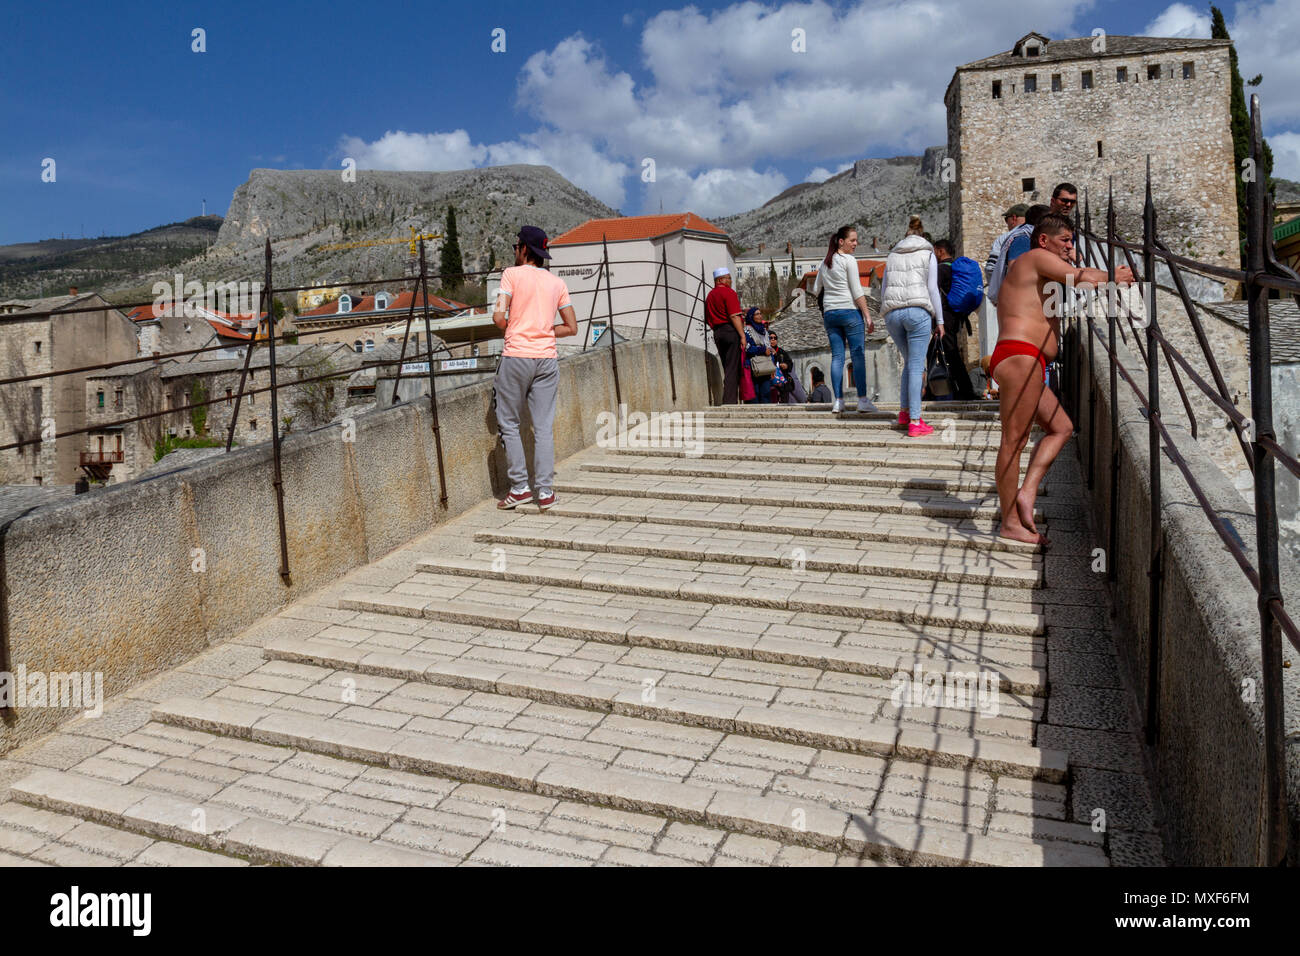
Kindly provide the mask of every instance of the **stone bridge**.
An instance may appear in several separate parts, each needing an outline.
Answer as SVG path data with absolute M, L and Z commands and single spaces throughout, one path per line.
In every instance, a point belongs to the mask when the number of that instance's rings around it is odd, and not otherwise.
M 0 773 L 0 864 L 103 865 L 935 865 L 1098 866 L 1248 860 L 1256 845 L 1252 804 L 1198 824 L 1187 786 L 1161 781 L 1161 749 L 1143 745 L 1129 622 L 1098 564 L 1096 511 L 1075 444 L 1059 457 L 1038 505 L 1051 550 L 996 539 L 993 469 L 999 430 L 992 405 L 944 403 L 926 408 L 935 435 L 912 441 L 890 425 L 898 409 L 834 416 L 826 405 L 709 407 L 702 354 L 678 347 L 675 399 L 664 382 L 662 341 L 620 346 L 621 394 L 615 394 L 601 353 L 562 362 L 558 506 L 499 513 L 489 497 L 502 478 L 486 422 L 486 385 L 441 398 L 450 504 L 443 509 L 429 451 L 429 411 L 411 404 L 369 413 L 346 449 L 331 428 L 285 442 L 291 586 L 276 579 L 266 545 L 275 526 L 220 491 L 258 473 L 265 500 L 265 455 L 251 448 L 102 499 L 57 503 L 14 522 L 6 542 L 8 661 L 105 671 L 109 698 L 97 717 L 50 711 L 10 719 Z M 89 630 L 48 634 L 13 603 L 27 585 L 76 608 L 99 594 L 84 564 L 70 565 L 75 527 L 169 529 L 168 514 L 189 530 L 162 546 L 119 539 L 98 579 L 125 585 L 142 563 L 155 571 L 151 593 L 127 596 L 132 621 L 91 616 Z M 606 428 L 617 399 L 668 424 L 653 443 Z M 1199 731 L 1214 746 L 1249 738 L 1249 721 L 1205 715 Z M 1169 615 L 1188 641 L 1230 642 L 1190 610 Z M 1227 664 L 1203 658 L 1190 670 L 1209 686 L 1237 680 Z M 1219 780 L 1226 802 L 1257 791 L 1258 779 Z M 308 501 L 300 490 L 333 480 L 350 486 Z M 193 542 L 209 542 L 205 572 L 189 567 Z M 214 542 L 216 527 L 242 528 L 245 540 Z M 1248 768 L 1259 745 L 1239 747 L 1238 766 Z M 295 485 L 299 460 L 318 477 Z

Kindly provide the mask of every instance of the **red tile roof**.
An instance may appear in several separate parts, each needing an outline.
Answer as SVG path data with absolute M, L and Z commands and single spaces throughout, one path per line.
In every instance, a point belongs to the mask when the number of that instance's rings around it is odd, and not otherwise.
M 872 279 L 883 279 L 885 264 L 885 260 L 858 259 L 858 265 L 860 282 L 864 285 L 869 284 Z M 807 291 L 811 290 L 816 274 L 816 269 L 806 273 L 799 282 L 799 286 Z
M 338 300 L 334 300 L 311 310 L 299 314 L 298 319 L 326 316 L 361 314 L 375 312 L 375 295 L 367 295 L 359 299 L 354 300 L 350 311 L 346 313 L 338 313 Z M 385 315 L 398 311 L 403 312 L 410 310 L 412 298 L 411 291 L 405 291 L 390 297 L 389 305 L 379 313 Z M 471 308 L 467 304 L 432 294 L 428 297 L 430 309 L 450 311 L 461 311 Z M 416 300 L 417 307 L 424 304 L 422 293 Z
M 611 218 L 590 220 L 550 240 L 549 246 L 594 243 L 599 243 L 604 237 L 610 241 L 625 241 L 654 238 L 686 229 L 726 236 L 723 230 L 693 213 L 688 213 Z

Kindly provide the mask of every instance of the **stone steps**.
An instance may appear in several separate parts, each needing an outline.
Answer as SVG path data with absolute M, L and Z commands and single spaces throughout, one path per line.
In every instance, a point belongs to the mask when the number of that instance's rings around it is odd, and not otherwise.
M 693 505 L 674 500 L 604 494 L 572 494 L 560 499 L 546 514 L 553 517 L 592 518 L 680 526 L 755 531 L 845 539 L 866 543 L 884 542 L 922 545 L 943 549 L 987 551 L 1002 555 L 1032 556 L 1043 553 L 1040 546 L 996 537 L 996 522 L 985 518 L 956 521 L 933 518 L 868 513 L 828 507 L 819 514 L 812 508 L 748 508 L 733 503 Z M 518 514 L 535 514 L 532 510 Z
M 753 461 L 775 461 L 818 465 L 824 468 L 836 466 L 854 466 L 889 469 L 891 474 L 913 474 L 925 469 L 930 474 L 954 471 L 985 471 L 993 475 L 996 460 L 988 461 L 984 455 L 957 455 L 949 457 L 907 458 L 897 453 L 838 453 L 832 448 L 820 448 L 810 452 L 810 445 L 805 443 L 777 444 L 765 443 L 760 446 L 750 446 L 722 441 L 705 441 L 699 449 L 669 448 L 602 448 L 608 457 L 627 455 L 642 457 L 686 458 L 692 460 Z
M 853 575 L 863 580 L 852 584 L 792 585 L 790 572 L 766 580 L 756 573 L 744 574 L 746 567 L 720 562 L 698 562 L 704 570 L 688 572 L 697 579 L 687 581 L 665 569 L 644 569 L 636 575 L 585 564 L 576 569 L 521 557 L 502 560 L 490 555 L 481 558 L 443 557 L 417 562 L 417 571 L 490 580 L 693 601 L 817 613 L 858 619 L 896 621 L 923 626 L 949 626 L 1024 635 L 1043 634 L 1045 625 L 1041 606 L 1008 589 L 999 589 L 1007 597 L 989 597 L 983 586 L 930 583 L 926 594 L 909 586 L 912 579 Z M 546 612 L 543 599 L 530 599 L 511 609 L 522 617 Z
M 760 428 L 819 430 L 828 429 L 859 430 L 869 433 L 880 432 L 902 434 L 896 414 L 885 413 L 860 415 L 855 412 L 841 416 L 810 415 L 806 416 L 789 415 L 774 419 L 768 418 L 758 419 Z M 1000 422 L 982 416 L 976 417 L 955 413 L 936 416 L 928 422 L 940 431 L 950 423 L 963 435 L 1000 434 Z M 694 421 L 708 428 L 756 428 L 754 419 L 749 416 L 735 416 L 704 413 Z M 634 435 L 650 434 L 655 430 L 653 425 L 628 425 L 628 433 Z M 664 423 L 674 423 L 676 419 L 665 419 Z
M 924 461 L 936 453 L 961 457 L 996 457 L 1001 435 L 995 431 L 970 435 L 957 432 L 951 440 L 946 439 L 938 426 L 932 434 L 919 438 L 910 438 L 903 431 L 884 429 L 873 431 L 843 427 L 765 430 L 762 426 L 750 426 L 746 428 L 706 430 L 699 440 L 706 446 L 740 443 L 746 445 L 795 444 L 810 446 L 842 448 L 888 448 L 901 453 L 901 460 Z M 1022 454 L 1031 454 L 1033 446 L 1032 440 Z
M 1105 865 L 1105 857 L 1097 847 L 1061 841 L 1024 839 L 999 831 L 993 836 L 929 820 L 906 820 L 889 814 L 865 814 L 774 794 L 759 794 L 650 776 L 625 769 L 603 768 L 563 758 L 551 759 L 515 753 L 491 745 L 373 727 L 360 727 L 341 720 L 279 711 L 272 708 L 208 700 L 178 699 L 159 704 L 154 718 L 168 724 L 339 759 L 494 787 L 505 791 L 572 801 L 777 840 L 788 845 L 880 857 L 905 863 L 997 865 Z M 15 791 L 21 800 L 39 796 L 30 785 Z
M 377 848 L 364 839 L 233 810 L 222 804 L 184 799 L 145 787 L 118 783 L 66 771 L 41 769 L 12 785 L 11 797 L 28 806 L 96 822 L 112 828 L 226 856 L 232 862 L 309 866 L 418 866 L 447 865 L 443 858 L 396 847 Z
M 771 481 L 749 478 L 704 479 L 670 475 L 628 476 L 605 475 L 597 472 L 579 472 L 558 475 L 555 484 L 556 493 L 654 498 L 698 502 L 731 503 L 742 502 L 749 506 L 792 507 L 822 509 L 830 507 L 855 511 L 961 519 L 975 518 L 994 519 L 1000 516 L 996 495 L 977 495 L 968 503 L 930 492 L 884 489 L 870 494 L 821 486 L 808 487 L 797 481 Z M 1035 507 L 1035 521 L 1043 520 L 1042 508 Z
M 774 478 L 786 481 L 801 481 L 810 485 L 855 486 L 936 491 L 985 495 L 996 495 L 996 485 L 991 479 L 931 477 L 928 472 L 900 473 L 898 468 L 837 467 L 833 471 L 821 463 L 785 463 L 749 459 L 724 463 L 703 461 L 690 457 L 680 458 L 634 457 L 630 452 L 585 460 L 579 464 L 582 472 L 642 475 L 670 475 L 686 477 L 720 478 L 749 476 Z
M 599 553 L 649 556 L 696 561 L 717 561 L 758 566 L 791 568 L 797 564 L 802 570 L 852 572 L 881 576 L 911 577 L 956 583 L 1035 588 L 1043 583 L 1042 567 L 1020 560 L 992 559 L 993 552 L 974 552 L 950 559 L 915 549 L 911 555 L 885 549 L 857 549 L 813 536 L 748 532 L 723 546 L 685 542 L 674 543 L 674 526 L 558 516 L 522 514 L 502 529 L 475 533 L 476 542 Z
M 762 418 L 804 414 L 812 412 L 830 413 L 831 403 L 807 403 L 802 405 L 774 405 L 770 404 L 754 405 L 745 404 L 717 406 L 707 410 L 713 414 L 757 417 Z M 981 413 L 996 416 L 998 412 L 998 403 L 990 401 L 968 402 L 944 402 L 922 401 L 922 412 L 933 412 L 943 410 L 951 410 L 955 412 Z M 875 402 L 876 406 L 882 411 L 896 416 L 900 406 L 892 402 Z M 850 399 L 849 404 L 855 404 L 857 399 Z

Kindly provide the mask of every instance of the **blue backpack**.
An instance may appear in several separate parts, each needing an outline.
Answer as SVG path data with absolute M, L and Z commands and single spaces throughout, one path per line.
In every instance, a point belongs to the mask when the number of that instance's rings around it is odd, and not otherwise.
M 971 313 L 979 307 L 983 299 L 983 275 L 979 264 L 969 257 L 961 256 L 951 261 L 952 281 L 947 294 L 948 306 L 958 315 Z

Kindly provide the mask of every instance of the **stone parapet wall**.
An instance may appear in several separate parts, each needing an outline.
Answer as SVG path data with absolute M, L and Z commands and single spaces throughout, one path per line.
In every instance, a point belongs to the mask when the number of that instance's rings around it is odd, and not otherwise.
M 1263 716 L 1259 618 L 1255 592 L 1209 522 L 1178 469 L 1166 455 L 1162 459 L 1161 523 L 1164 535 L 1157 740 L 1149 750 L 1155 784 L 1166 821 L 1166 846 L 1172 861 L 1180 865 L 1253 865 L 1261 859 L 1261 789 L 1263 785 Z M 1089 370 L 1084 342 L 1078 445 L 1086 473 L 1089 441 L 1095 441 L 1095 476 L 1089 492 L 1099 548 L 1106 548 L 1111 524 L 1116 528 L 1117 552 L 1105 557 L 1115 571 L 1116 640 L 1128 685 L 1136 690 L 1139 713 L 1146 707 L 1151 642 L 1149 576 L 1151 493 L 1147 422 L 1131 389 L 1120 376 L 1118 391 L 1119 508 L 1110 511 L 1110 404 L 1107 356 L 1099 341 L 1094 348 L 1096 367 Z M 1167 425 L 1187 466 L 1219 516 L 1228 522 L 1255 564 L 1255 517 L 1239 493 L 1182 425 L 1172 422 Z M 1286 701 L 1287 785 L 1292 864 L 1296 863 L 1300 798 L 1300 674 L 1294 667 L 1282 671 Z M 1300 567 L 1283 553 L 1280 573 L 1285 603 L 1293 616 L 1300 612 Z M 1125 368 L 1145 392 L 1147 372 L 1141 360 L 1120 341 L 1118 351 Z M 1172 408 L 1180 403 L 1167 374 L 1162 374 L 1161 406 Z M 1089 418 L 1088 383 L 1096 389 L 1095 422 Z M 1295 661 L 1295 651 L 1283 638 L 1283 658 Z
M 345 441 L 341 424 L 288 435 L 281 447 L 291 585 L 281 582 L 271 442 L 238 449 L 170 472 L 116 485 L 36 510 L 0 529 L 0 671 L 102 672 L 105 696 L 113 696 L 243 630 L 256 621 L 411 540 L 439 523 L 507 490 L 488 381 L 440 396 L 439 411 L 448 498 L 445 509 L 439 502 L 438 466 L 427 399 L 357 414 L 354 441 Z M 634 412 L 700 409 L 709 405 L 708 377 L 717 380 L 717 359 L 678 342 L 673 346 L 678 399 L 671 398 L 665 342 L 661 340 L 620 344 L 617 355 L 622 401 Z M 602 351 L 562 359 L 554 432 L 557 460 L 594 443 L 600 414 L 617 407 L 610 356 Z M 0 753 L 48 731 L 81 711 L 40 707 L 1 712 Z M 194 570 L 202 548 L 203 571 Z

